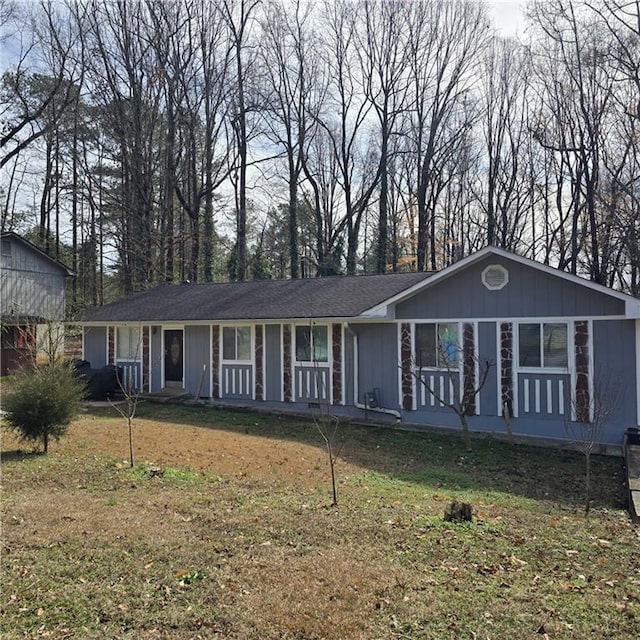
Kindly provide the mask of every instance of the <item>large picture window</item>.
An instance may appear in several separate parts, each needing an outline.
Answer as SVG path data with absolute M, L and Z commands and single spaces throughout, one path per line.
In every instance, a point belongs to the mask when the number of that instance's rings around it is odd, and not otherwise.
M 519 325 L 519 367 L 564 368 L 568 367 L 568 335 L 566 323 L 524 323 Z
M 142 352 L 141 336 L 140 327 L 117 327 L 117 334 L 116 338 L 117 346 L 117 351 L 116 356 L 118 360 L 129 361 L 135 361 L 139 360 Z
M 415 364 L 419 367 L 430 367 L 448 369 L 458 367 L 459 352 L 458 327 L 457 323 L 423 323 L 415 325 Z
M 296 345 L 296 361 L 301 362 L 328 362 L 328 332 L 326 326 L 298 326 L 295 333 Z
M 251 328 L 248 326 L 239 326 L 237 327 L 223 327 L 223 359 L 237 361 L 251 361 Z

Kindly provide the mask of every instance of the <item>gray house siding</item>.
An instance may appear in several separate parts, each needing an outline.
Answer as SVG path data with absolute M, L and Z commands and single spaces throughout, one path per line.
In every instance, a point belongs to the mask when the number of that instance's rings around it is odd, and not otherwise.
M 344 405 L 351 406 L 355 404 L 354 391 L 354 339 L 351 329 L 343 331 L 343 351 L 344 355 L 343 370 L 343 374 L 344 386 L 343 391 Z
M 2 239 L 5 250 L 0 257 L 0 298 L 3 316 L 35 316 L 50 321 L 60 321 L 64 320 L 65 294 L 65 281 L 67 273 L 62 266 L 40 254 L 28 245 L 17 239 Z
M 477 432 L 507 434 L 502 402 L 510 407 L 511 428 L 515 435 L 568 441 L 566 425 L 574 413 L 585 416 L 584 390 L 598 389 L 600 378 L 613 380 L 619 394 L 601 443 L 620 446 L 625 428 L 636 426 L 640 418 L 638 369 L 640 357 L 640 305 L 633 299 L 491 248 L 476 258 L 472 257 L 419 284 L 411 282 L 404 291 L 415 291 L 400 303 L 396 293 L 351 315 L 340 315 L 341 306 L 324 309 L 328 316 L 315 318 L 318 324 L 328 326 L 331 347 L 327 363 L 296 362 L 295 336 L 296 316 L 268 319 L 254 334 L 254 360 L 221 361 L 221 344 L 211 344 L 211 323 L 222 336 L 221 310 L 210 321 L 193 315 L 203 311 L 200 305 L 187 306 L 186 313 L 192 314 L 184 329 L 184 387 L 192 395 L 197 394 L 204 366 L 216 359 L 215 370 L 204 375 L 201 397 L 211 397 L 211 377 L 219 386 L 221 398 L 258 406 L 262 400 L 291 409 L 312 410 L 333 400 L 335 412 L 362 418 L 365 393 L 377 391 L 380 408 L 399 411 L 404 424 L 440 426 L 460 431 L 459 417 L 415 378 L 415 336 L 420 338 L 423 353 L 438 339 L 438 328 L 430 339 L 432 328 L 415 329 L 416 323 L 457 322 L 461 362 L 467 365 L 477 357 L 480 373 L 486 361 L 491 363 L 486 383 L 477 397 L 476 414 L 468 416 L 469 427 Z M 445 360 L 429 358 L 425 361 L 445 368 L 423 367 L 421 373 L 428 385 L 447 401 L 460 396 L 460 383 L 473 384 L 468 367 L 448 373 Z M 150 389 L 156 392 L 162 390 L 162 320 L 154 315 L 150 332 Z M 531 327 L 522 327 L 522 323 L 546 323 L 567 323 L 566 341 L 560 329 L 560 348 L 549 339 L 536 362 L 535 340 L 530 340 Z M 85 354 L 98 364 L 105 361 L 109 331 L 103 326 L 85 330 Z M 502 289 L 490 290 L 482 283 L 483 271 L 491 265 L 500 265 L 508 271 L 508 281 Z M 230 322 L 254 326 L 261 314 Z M 366 278 L 342 289 L 344 297 L 361 283 L 377 283 Z M 491 272 L 490 284 L 500 285 L 500 270 Z M 134 313 L 136 297 L 124 308 L 127 314 Z M 547 356 L 554 344 L 562 359 Z M 187 288 L 184 293 L 199 292 L 200 288 Z M 243 284 L 236 283 L 240 300 Z M 572 407 L 576 395 L 582 402 Z M 540 324 L 540 336 L 548 335 Z M 150 301 L 159 304 L 160 294 Z M 174 324 L 184 326 L 177 317 Z
M 365 324 L 361 325 L 350 325 L 358 337 L 358 395 L 357 402 L 364 403 L 364 393 L 378 389 L 380 407 L 396 409 L 399 405 L 398 388 L 399 371 L 398 356 L 398 332 L 395 324 Z
M 211 347 L 210 346 L 210 326 L 184 326 L 184 359 L 185 363 L 184 374 L 184 386 L 186 391 L 196 397 L 202 380 L 202 387 L 200 393 L 200 397 L 210 397 L 211 393 L 209 372 Z
M 481 369 L 487 361 L 490 366 L 489 372 L 485 383 L 479 394 L 479 404 L 480 412 L 484 415 L 495 416 L 499 415 L 498 406 L 498 365 L 496 323 L 492 322 L 478 322 L 478 355 L 479 365 Z
M 281 325 L 277 324 L 267 324 L 265 327 L 265 400 L 278 402 L 282 400 L 282 369 L 281 346 Z
M 89 362 L 92 368 L 101 368 L 107 365 L 107 328 L 103 326 L 85 327 L 83 339 L 83 358 Z
M 620 438 L 620 429 L 615 429 L 614 425 L 638 426 L 637 403 L 635 391 L 638 387 L 636 368 L 636 354 L 633 348 L 635 341 L 635 322 L 628 321 L 593 321 L 594 363 L 594 386 L 604 392 L 604 401 L 614 403 L 606 436 L 610 438 Z
M 162 389 L 162 339 L 162 327 L 155 325 L 151 326 L 150 343 L 150 389 L 152 393 L 159 393 Z
M 624 314 L 624 302 L 618 299 L 520 263 L 506 259 L 490 256 L 442 280 L 424 291 L 396 306 L 396 319 L 491 318 L 612 316 Z M 508 270 L 509 282 L 503 289 L 491 291 L 482 284 L 481 276 L 484 269 L 492 264 L 500 264 Z

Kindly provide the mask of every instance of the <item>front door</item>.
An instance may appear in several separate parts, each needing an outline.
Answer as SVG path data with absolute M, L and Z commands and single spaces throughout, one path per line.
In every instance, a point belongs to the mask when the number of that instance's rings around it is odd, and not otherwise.
M 183 330 L 164 330 L 164 364 L 165 386 L 182 386 L 183 380 Z

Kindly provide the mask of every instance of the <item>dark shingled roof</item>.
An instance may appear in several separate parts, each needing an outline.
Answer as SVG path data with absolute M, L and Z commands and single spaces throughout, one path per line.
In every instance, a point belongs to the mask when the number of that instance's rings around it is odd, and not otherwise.
M 89 310 L 82 320 L 86 322 L 159 322 L 290 319 L 305 318 L 345 318 L 354 317 L 426 279 L 430 273 L 411 273 L 361 276 L 346 276 L 290 280 L 170 285 L 161 285 L 146 291 L 134 294 L 107 305 Z

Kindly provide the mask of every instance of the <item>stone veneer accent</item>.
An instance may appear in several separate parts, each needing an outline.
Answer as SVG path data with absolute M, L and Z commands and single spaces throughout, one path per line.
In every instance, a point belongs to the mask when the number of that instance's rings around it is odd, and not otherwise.
M 261 401 L 264 399 L 264 380 L 263 357 L 263 325 L 259 324 L 255 326 L 255 399 Z
M 220 329 L 219 325 L 213 325 L 211 328 L 212 342 L 211 349 L 212 385 L 212 399 L 220 399 L 220 393 L 219 367 L 220 359 Z
M 502 409 L 505 405 L 508 407 L 509 415 L 513 417 L 513 330 L 512 323 L 501 323 L 500 328 L 500 348 L 501 370 L 501 391 Z
M 589 330 L 589 326 L 587 321 L 576 321 L 574 331 L 575 366 L 576 376 L 576 384 L 575 388 L 576 400 L 576 421 L 583 423 L 587 423 L 590 419 L 590 402 L 589 379 L 589 350 L 588 346 Z
M 150 327 L 146 324 L 142 329 L 142 389 L 151 392 L 150 383 Z
M 409 411 L 413 409 L 413 383 L 412 368 L 413 364 L 412 359 L 412 348 L 411 325 L 408 323 L 401 323 L 401 375 L 402 397 L 402 405 L 403 409 Z
M 292 378 L 292 352 L 291 354 L 292 343 L 291 324 L 282 324 L 283 358 L 283 382 L 284 402 L 292 402 L 293 397 Z
M 475 386 L 476 382 L 475 378 L 476 372 L 475 346 L 474 335 L 474 326 L 470 323 L 464 323 L 463 326 L 462 346 L 463 372 L 463 383 L 464 399 L 470 398 L 467 415 L 476 415 Z
M 115 326 L 108 326 L 107 331 L 108 350 L 107 359 L 108 360 L 107 365 L 115 365 Z
M 336 322 L 332 327 L 332 376 L 333 398 L 333 404 L 337 405 L 342 403 L 342 326 Z

